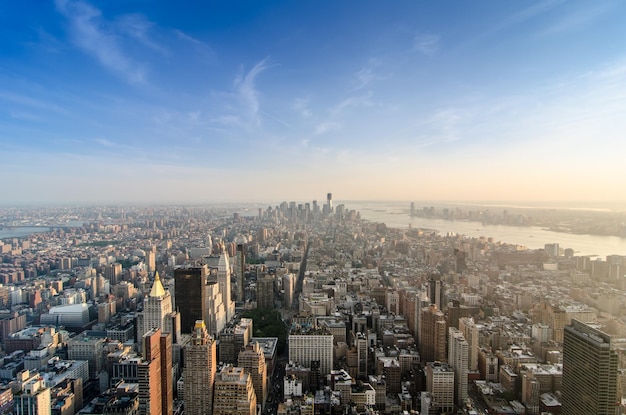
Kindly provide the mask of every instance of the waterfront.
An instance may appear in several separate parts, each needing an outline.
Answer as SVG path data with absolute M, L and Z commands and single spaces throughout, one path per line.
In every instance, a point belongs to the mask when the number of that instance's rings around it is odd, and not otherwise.
M 52 229 L 48 227 L 32 226 L 21 226 L 5 229 L 0 230 L 0 239 L 13 238 L 19 238 L 31 235 L 37 233 L 44 233 L 48 232 Z
M 482 223 L 473 221 L 457 221 L 409 216 L 409 202 L 345 202 L 347 208 L 359 211 L 363 220 L 385 223 L 388 227 L 403 228 L 433 229 L 441 233 L 451 232 L 471 237 L 492 237 L 496 241 L 514 244 L 522 245 L 532 249 L 543 248 L 544 244 L 558 242 L 561 248 L 572 248 L 577 255 L 599 256 L 603 258 L 611 254 L 626 255 L 626 238 L 614 236 L 583 235 L 550 231 L 534 226 L 483 225 Z
M 532 249 L 543 248 L 545 244 L 558 242 L 561 248 L 573 248 L 577 256 L 581 255 L 605 257 L 612 254 L 626 255 L 626 238 L 614 236 L 586 235 L 551 231 L 535 226 L 490 225 L 475 221 L 449 220 L 435 218 L 413 217 L 409 216 L 409 202 L 345 201 L 344 203 L 348 209 L 354 209 L 361 213 L 361 217 L 366 220 L 385 223 L 388 227 L 401 228 L 412 228 L 436 230 L 441 233 L 452 233 L 464 235 L 470 237 L 491 237 L 496 241 L 514 244 L 522 245 Z M 0 239 L 28 236 L 37 233 L 50 232 L 50 227 L 21 226 L 0 230 Z M 258 214 L 258 207 L 245 209 L 241 216 L 254 216 Z M 77 220 L 73 220 L 63 224 L 66 226 L 80 226 L 85 222 Z

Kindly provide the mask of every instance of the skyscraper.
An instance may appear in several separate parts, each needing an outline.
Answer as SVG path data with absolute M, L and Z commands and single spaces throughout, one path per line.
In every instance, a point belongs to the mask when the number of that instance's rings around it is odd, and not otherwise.
M 247 372 L 251 374 L 253 384 L 258 404 L 264 406 L 268 391 L 267 370 L 264 352 L 264 350 L 258 342 L 252 342 L 245 347 L 245 350 L 240 351 L 238 358 L 238 366 L 244 368 Z
M 284 304 L 285 308 L 290 308 L 293 306 L 295 286 L 296 282 L 296 275 L 292 273 L 288 273 L 283 276 L 283 282 L 284 300 Z
M 440 275 L 431 275 L 428 282 L 428 293 L 431 303 L 436 305 L 440 310 L 443 310 L 443 300 L 442 291 L 443 293 L 441 277 Z
M 274 308 L 274 276 L 264 272 L 257 276 L 256 291 L 257 308 Z
M 203 320 L 198 320 L 195 324 L 191 339 L 185 348 L 185 365 L 183 378 L 184 388 L 185 413 L 188 415 L 211 415 L 213 406 L 213 391 L 216 372 L 217 359 L 216 346 L 214 339 L 210 337 Z
M 328 192 L 330 193 L 327 193 L 327 203 L 326 205 L 328 213 L 332 213 L 333 212 L 333 208 L 332 193 Z
M 432 304 L 428 307 L 424 307 L 421 311 L 420 339 L 419 341 L 421 358 L 423 362 L 446 361 L 446 339 L 447 335 L 445 317 L 435 304 Z
M 139 388 L 139 413 L 142 415 L 171 415 L 173 412 L 173 391 L 172 368 L 172 352 L 171 335 L 162 333 L 160 329 L 156 328 L 147 332 L 143 337 L 143 360 L 137 364 L 137 373 Z
M 17 415 L 49 415 L 51 412 L 51 396 L 50 389 L 45 387 L 44 382 L 37 376 L 22 384 L 18 379 L 20 386 L 19 393 L 15 393 L 13 397 L 13 403 L 14 407 L 13 412 Z M 24 372 L 28 377 L 29 375 L 28 371 L 24 371 L 17 374 L 20 375 Z
M 426 365 L 426 375 L 427 391 L 430 393 L 433 407 L 442 412 L 451 413 L 454 407 L 454 372 L 450 366 L 445 363 L 431 362 Z
M 219 284 L 215 281 L 209 281 L 204 285 L 205 297 L 205 309 L 203 314 L 205 323 L 210 334 L 216 336 L 220 333 L 227 323 L 226 316 L 226 310 L 224 305 L 222 296 L 219 290 Z
M 459 329 L 467 341 L 469 346 L 469 370 L 474 371 L 478 370 L 478 361 L 479 339 L 479 331 L 478 327 L 474 321 L 472 317 L 464 317 L 459 319 Z
M 236 252 L 237 253 L 235 263 L 235 273 L 237 281 L 237 301 L 241 302 L 245 302 L 244 286 L 245 262 L 245 239 L 240 237 L 237 241 Z
M 147 251 L 145 255 L 146 270 L 150 273 L 156 271 L 156 256 L 154 252 L 152 251 Z
M 140 338 L 151 329 L 159 328 L 165 333 L 171 333 L 174 339 L 178 339 L 177 332 L 180 328 L 176 326 L 176 316 L 172 309 L 172 300 L 170 292 L 164 289 L 159 275 L 156 271 L 154 281 L 150 292 L 143 302 L 143 312 L 137 316 L 138 335 Z
M 219 258 L 217 276 L 217 280 L 222 299 L 226 312 L 226 320 L 230 321 L 234 315 L 234 309 L 235 311 L 234 303 L 231 296 L 231 272 L 229 258 L 228 254 L 226 252 L 222 252 Z
M 114 263 L 106 266 L 105 269 L 105 277 L 109 282 L 111 286 L 113 286 L 119 283 L 121 278 L 122 272 L 122 265 L 118 263 Z
M 242 368 L 228 365 L 223 368 L 221 372 L 217 375 L 214 386 L 214 392 L 213 415 L 255 415 L 256 411 L 257 401 L 251 375 Z
M 197 320 L 202 320 L 206 306 L 204 285 L 206 284 L 207 270 L 206 266 L 200 267 L 184 267 L 176 268 L 174 272 L 175 284 L 175 297 L 176 307 L 180 313 L 181 329 L 182 333 L 191 333 Z
M 615 413 L 617 393 L 618 354 L 611 336 L 589 325 L 573 319 L 572 324 L 564 328 L 563 358 L 562 397 L 562 414 L 567 415 L 571 414 L 584 415 L 611 415 Z
M 325 376 L 329 374 L 333 366 L 333 335 L 325 329 L 312 329 L 308 331 L 294 330 L 288 337 L 289 359 L 293 362 L 309 368 L 312 368 L 312 362 L 316 361 L 319 366 L 321 375 Z
M 468 396 L 468 378 L 469 356 L 469 345 L 462 333 L 457 329 L 453 327 L 449 327 L 448 352 L 448 362 L 453 368 L 455 376 L 455 392 L 457 405 L 461 406 L 463 402 Z

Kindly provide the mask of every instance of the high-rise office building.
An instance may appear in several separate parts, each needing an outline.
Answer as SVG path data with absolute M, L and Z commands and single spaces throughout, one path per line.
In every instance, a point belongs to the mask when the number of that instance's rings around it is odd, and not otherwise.
M 264 272 L 257 276 L 256 291 L 256 299 L 258 308 L 274 308 L 274 276 Z
M 295 286 L 296 282 L 296 275 L 292 273 L 288 273 L 283 276 L 282 286 L 283 284 L 284 300 L 284 308 L 290 308 L 293 306 Z
M 237 281 L 237 301 L 241 302 L 245 302 L 245 289 L 244 285 L 245 273 L 245 239 L 240 237 L 237 241 L 236 249 L 235 272 L 236 277 Z
M 327 201 L 326 206 L 328 213 L 332 213 L 333 212 L 333 208 L 332 193 L 328 192 L 330 193 L 327 193 Z
M 172 415 L 173 411 L 173 390 L 172 367 L 172 350 L 171 335 L 162 333 L 160 329 L 156 328 L 147 332 L 143 337 L 143 360 L 137 364 L 137 373 L 139 388 L 139 415 Z
M 244 350 L 240 351 L 238 358 L 238 366 L 244 368 L 251 376 L 258 404 L 264 406 L 268 393 L 267 370 L 263 346 L 262 348 L 258 342 L 251 342 L 246 346 Z
M 219 284 L 215 281 L 209 281 L 204 285 L 205 297 L 205 303 L 204 320 L 210 335 L 217 336 L 227 324 L 226 315 L 226 310 L 222 301 L 223 299 L 219 289 Z
M 137 317 L 137 326 L 139 339 L 151 329 L 160 328 L 163 333 L 171 333 L 175 342 L 180 336 L 179 332 L 180 328 L 177 324 L 180 320 L 180 316 L 172 310 L 172 300 L 170 292 L 164 288 L 159 275 L 156 271 L 154 281 L 149 294 L 144 300 L 143 305 L 143 311 Z
M 428 293 L 430 300 L 431 304 L 435 304 L 439 310 L 443 310 L 443 290 L 442 283 L 440 275 L 431 275 L 428 282 Z
M 252 381 L 251 375 L 242 368 L 228 365 L 223 368 L 217 375 L 214 385 L 213 415 L 255 415 L 257 408 L 257 400 Z
M 185 411 L 187 415 L 212 415 L 214 386 L 217 362 L 216 343 L 209 334 L 203 321 L 199 320 L 195 324 L 190 342 L 185 346 L 185 365 L 183 378 Z
M 469 370 L 474 371 L 478 370 L 478 361 L 479 339 L 479 329 L 473 318 L 469 317 L 463 317 L 459 319 L 459 329 L 467 341 L 469 346 Z
M 19 381 L 19 376 L 23 374 L 27 377 L 29 376 L 29 371 L 23 371 L 18 374 L 19 393 L 14 393 L 13 400 L 13 413 L 17 415 L 51 415 L 51 394 L 50 389 L 45 387 L 44 382 L 38 377 L 31 377 L 23 383 Z
M 122 273 L 122 265 L 118 263 L 114 263 L 106 266 L 104 271 L 105 275 L 105 279 L 109 281 L 110 285 L 113 286 L 119 283 L 121 279 Z
M 426 362 L 441 361 L 445 361 L 447 356 L 446 343 L 446 339 L 447 335 L 445 317 L 435 304 L 431 304 L 429 307 L 425 307 L 421 309 L 420 334 L 420 338 L 419 342 L 422 361 Z
M 455 393 L 457 405 L 462 406 L 463 402 L 468 396 L 468 378 L 469 356 L 469 344 L 461 332 L 457 328 L 451 327 L 449 328 L 448 351 L 448 362 L 453 368 L 455 376 Z
M 611 336 L 589 325 L 574 319 L 571 325 L 564 327 L 562 393 L 562 413 L 566 415 L 572 414 L 581 415 L 613 415 L 617 404 L 618 354 Z
M 481 379 L 488 381 L 494 382 L 498 382 L 499 374 L 499 363 L 498 358 L 490 349 L 484 348 L 479 348 L 478 357 L 478 369 L 480 373 Z
M 440 412 L 451 413 L 454 408 L 454 380 L 455 374 L 451 367 L 445 363 L 431 362 L 426 365 L 426 378 L 427 390 L 430 394 L 431 398 L 432 407 Z
M 294 331 L 288 336 L 289 358 L 291 362 L 297 363 L 305 367 L 311 368 L 312 362 L 316 361 L 318 362 L 321 376 L 325 376 L 329 374 L 332 369 L 333 359 L 333 335 L 324 329 L 316 329 L 308 331 Z
M 253 320 L 248 318 L 242 318 L 236 325 L 226 328 L 219 333 L 219 358 L 221 362 L 229 363 L 233 364 L 237 363 L 239 354 L 251 340 L 253 333 Z
M 204 312 L 206 308 L 206 304 L 204 285 L 205 285 L 208 272 L 206 266 L 200 267 L 184 267 L 176 268 L 174 272 L 175 284 L 175 299 L 176 307 L 180 314 L 181 330 L 184 333 L 191 333 L 197 320 L 202 320 L 204 316 Z
M 155 272 L 156 270 L 156 254 L 152 251 L 147 251 L 145 255 L 146 270 L 150 273 Z
M 229 258 L 228 254 L 226 252 L 222 252 L 219 258 L 217 276 L 217 280 L 222 299 L 226 312 L 226 320 L 230 321 L 234 315 L 235 307 L 231 295 L 231 272 Z
M 212 254 L 213 246 L 213 241 L 211 235 L 208 235 L 206 239 L 205 245 L 206 249 L 207 247 L 208 255 L 210 255 Z

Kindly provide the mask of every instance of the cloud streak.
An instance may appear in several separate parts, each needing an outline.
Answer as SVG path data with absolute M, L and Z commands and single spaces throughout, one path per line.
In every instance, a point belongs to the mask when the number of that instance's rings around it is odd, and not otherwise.
M 370 107 L 374 105 L 371 99 L 372 93 L 366 93 L 368 94 L 357 96 L 353 96 L 343 100 L 330 109 L 330 113 L 333 118 L 341 114 L 345 111 L 350 108 L 359 107 Z
M 553 35 L 567 33 L 584 28 L 602 16 L 613 10 L 617 5 L 623 3 L 600 2 L 597 7 L 580 9 L 562 16 L 555 22 L 550 25 L 541 35 Z
M 321 123 L 317 125 L 314 131 L 314 135 L 322 135 L 331 131 L 333 131 L 338 130 L 342 128 L 342 124 L 338 122 L 327 121 Z
M 249 72 L 244 75 L 242 74 L 235 78 L 234 83 L 234 87 L 240 102 L 247 113 L 251 121 L 258 127 L 262 124 L 259 115 L 259 91 L 256 89 L 255 82 L 258 75 L 270 67 L 267 63 L 268 58 L 265 58 L 254 66 Z
M 0 100 L 6 101 L 23 106 L 40 110 L 49 111 L 61 114 L 70 114 L 67 110 L 59 106 L 37 98 L 33 98 L 22 94 L 16 94 L 16 93 L 0 91 Z
M 300 115 L 307 118 L 312 116 L 312 112 L 310 108 L 309 109 L 310 99 L 308 98 L 297 98 L 294 102 L 293 107 Z
M 356 85 L 355 90 L 361 89 L 369 85 L 374 81 L 384 79 L 376 73 L 376 68 L 380 65 L 380 61 L 376 59 L 370 59 L 367 65 L 361 68 L 354 76 Z
M 422 34 L 415 37 L 414 42 L 414 49 L 419 52 L 423 54 L 428 56 L 432 55 L 438 51 L 440 42 L 440 36 L 432 34 Z
M 117 27 L 104 19 L 100 10 L 84 2 L 67 0 L 56 0 L 57 10 L 67 19 L 72 42 L 79 48 L 96 59 L 101 65 L 132 84 L 141 84 L 146 82 L 145 68 L 124 52 L 116 35 L 116 29 L 129 35 L 136 39 L 143 39 L 141 43 L 148 44 L 145 21 L 143 27 L 137 17 L 118 22 Z

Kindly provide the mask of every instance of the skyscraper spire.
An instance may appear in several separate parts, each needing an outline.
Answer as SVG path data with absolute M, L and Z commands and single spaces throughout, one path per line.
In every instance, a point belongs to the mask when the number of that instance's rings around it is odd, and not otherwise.
M 157 272 L 155 272 L 155 279 L 150 292 L 148 296 L 155 298 L 161 298 L 165 296 L 166 292 L 161 282 L 160 277 L 157 270 Z

